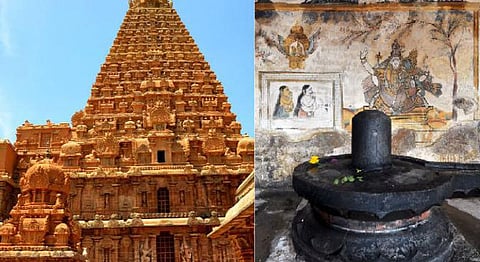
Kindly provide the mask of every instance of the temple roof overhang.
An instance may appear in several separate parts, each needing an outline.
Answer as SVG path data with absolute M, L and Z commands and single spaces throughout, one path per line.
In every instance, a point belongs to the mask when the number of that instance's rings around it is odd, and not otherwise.
M 254 212 L 254 206 L 255 192 L 253 184 L 253 179 L 254 173 L 252 172 L 250 176 L 245 180 L 246 184 L 239 185 L 239 189 L 248 187 L 249 189 L 246 193 L 242 195 L 238 202 L 231 208 L 228 211 L 224 219 L 219 226 L 213 228 L 212 232 L 208 234 L 208 237 L 217 238 L 233 229 L 238 228 L 244 228 L 249 226 L 247 221 L 253 216 Z M 237 189 L 237 193 L 239 192 Z M 252 229 L 253 231 L 253 224 Z

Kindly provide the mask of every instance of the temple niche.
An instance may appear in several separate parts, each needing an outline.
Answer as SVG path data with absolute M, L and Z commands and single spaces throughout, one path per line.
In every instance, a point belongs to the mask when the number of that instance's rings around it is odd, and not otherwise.
M 41 126 L 27 122 L 17 128 L 17 139 L 6 157 L 6 164 L 0 163 L 0 171 L 6 171 L 5 183 L 11 186 L 1 192 L 2 213 L 7 217 L 13 203 L 7 202 L 8 195 L 21 191 L 16 204 L 0 229 L 1 238 L 0 251 L 24 246 L 33 250 L 62 248 L 71 250 L 89 261 L 251 261 L 253 257 L 253 197 L 247 198 L 239 205 L 238 188 L 253 186 L 253 179 L 245 180 L 253 171 L 253 139 L 240 133 L 241 125 L 237 121 L 220 83 L 201 53 L 170 2 L 166 0 L 136 0 L 129 2 L 129 8 L 111 48 L 94 81 L 85 108 L 72 114 L 71 124 L 47 122 Z M 234 228 L 237 223 L 245 223 L 240 235 L 244 248 L 239 250 L 228 230 L 209 238 L 213 227 Z M 235 216 L 237 207 L 242 209 L 241 216 Z M 233 215 L 224 223 L 227 212 Z

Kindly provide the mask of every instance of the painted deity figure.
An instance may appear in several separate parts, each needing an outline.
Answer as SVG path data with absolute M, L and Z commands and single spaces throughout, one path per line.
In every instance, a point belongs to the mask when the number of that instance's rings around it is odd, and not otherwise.
M 403 57 L 401 47 L 396 39 L 392 45 L 390 56 L 382 62 L 378 61 L 376 66 L 371 66 L 366 59 L 368 52 L 367 48 L 360 52 L 360 59 L 363 66 L 370 76 L 363 80 L 362 85 L 366 102 L 369 103 L 370 107 L 374 107 L 386 113 L 393 114 L 400 114 L 410 112 L 416 108 L 428 106 L 425 96 L 426 90 L 436 96 L 442 95 L 441 84 L 431 82 L 433 81 L 429 71 L 420 69 L 417 65 L 417 50 L 412 50 L 407 57 Z
M 305 35 L 303 27 L 299 25 L 296 25 L 291 28 L 290 33 L 285 39 L 286 40 L 281 39 L 280 41 L 282 44 L 282 52 L 286 55 L 289 60 L 289 67 L 293 69 L 300 69 L 305 67 L 304 62 L 308 55 L 308 51 L 311 46 L 310 39 Z
M 298 117 L 299 118 L 307 118 L 314 117 L 315 110 L 316 110 L 318 106 L 317 103 L 316 98 L 314 94 L 313 89 L 310 85 L 304 85 L 300 94 L 297 99 L 297 103 L 294 112 L 294 116 Z
M 301 42 L 300 43 L 298 38 L 295 38 L 295 41 L 289 45 L 288 54 L 291 56 L 306 56 L 306 53 L 304 45 Z
M 290 114 L 293 110 L 294 105 L 292 97 L 292 93 L 290 89 L 285 85 L 281 85 L 279 89 L 279 93 L 277 101 L 275 105 L 274 111 L 273 114 L 273 118 L 281 119 L 282 118 L 286 118 L 290 117 Z

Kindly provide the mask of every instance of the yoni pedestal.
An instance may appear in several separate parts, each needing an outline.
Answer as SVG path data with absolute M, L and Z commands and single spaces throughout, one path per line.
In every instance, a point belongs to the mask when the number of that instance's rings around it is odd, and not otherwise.
M 456 191 L 466 191 L 480 187 L 479 165 L 472 165 L 448 163 L 434 163 L 414 158 L 391 155 L 391 128 L 390 119 L 381 112 L 372 110 L 359 113 L 353 118 L 352 141 L 352 154 L 321 158 L 318 163 L 304 163 L 295 168 L 293 175 L 293 187 L 298 194 L 309 201 L 309 205 L 297 212 L 292 225 L 292 236 L 297 252 L 309 261 L 454 261 L 453 234 L 453 227 L 438 206 Z

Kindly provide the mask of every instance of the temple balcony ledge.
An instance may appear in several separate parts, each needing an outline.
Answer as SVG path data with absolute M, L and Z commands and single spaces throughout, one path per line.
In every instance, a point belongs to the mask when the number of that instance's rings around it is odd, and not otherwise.
M 140 176 L 163 175 L 179 175 L 192 174 L 194 175 L 200 173 L 192 165 L 188 164 L 180 164 L 178 165 L 168 165 L 146 166 L 136 166 L 114 167 L 99 167 L 88 169 L 79 168 L 75 169 L 65 169 L 69 174 L 71 178 L 91 178 L 95 177 L 102 178 L 109 178 L 114 177 L 119 178 L 123 178 L 127 179 L 131 177 Z
M 98 167 L 89 169 L 79 168 L 64 168 L 66 172 L 68 172 L 71 178 L 109 178 L 113 177 L 122 178 L 128 178 L 136 176 L 151 176 L 166 175 L 170 176 L 175 175 L 179 175 L 183 176 L 186 174 L 201 175 L 199 176 L 210 175 L 235 175 L 249 173 L 253 172 L 253 164 L 241 164 L 233 166 L 222 164 L 212 164 L 202 167 L 201 170 L 196 169 L 193 165 L 185 163 L 187 164 L 169 165 L 163 165 L 135 166 L 113 167 Z
M 77 221 L 82 229 L 99 228 L 119 228 L 142 227 L 172 226 L 218 226 L 223 222 L 224 218 L 218 218 L 220 217 L 212 218 L 191 217 L 171 218 L 152 218 L 144 219 L 137 217 L 136 218 L 124 220 L 105 220 L 97 219 L 90 221 L 81 220 L 77 220 Z

